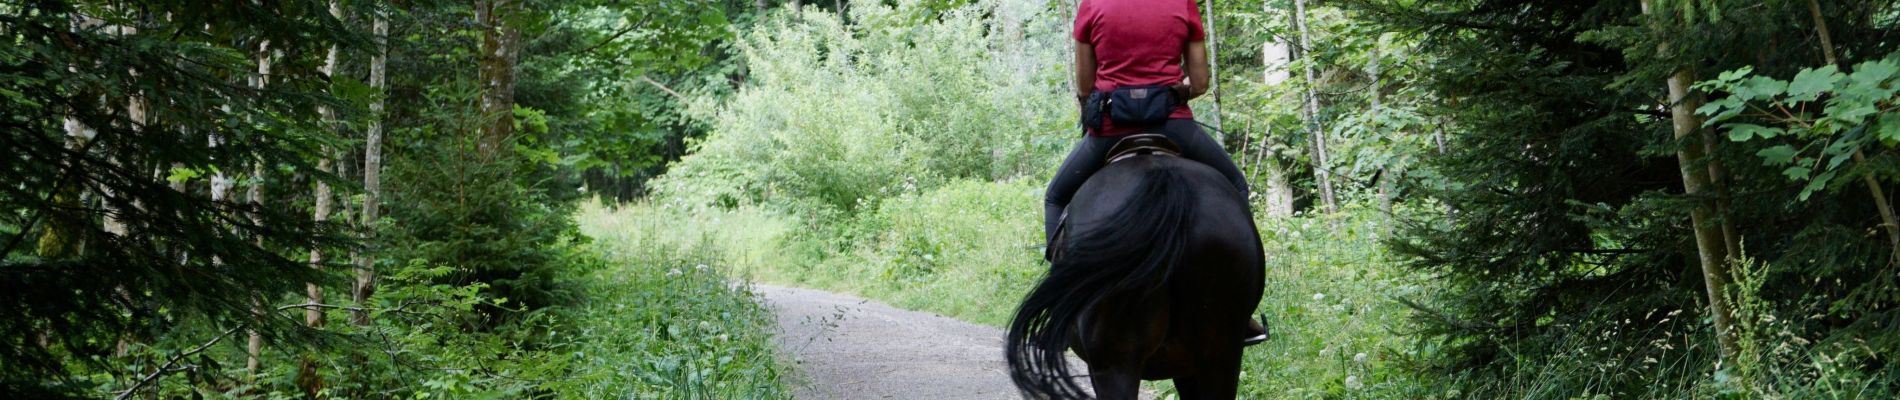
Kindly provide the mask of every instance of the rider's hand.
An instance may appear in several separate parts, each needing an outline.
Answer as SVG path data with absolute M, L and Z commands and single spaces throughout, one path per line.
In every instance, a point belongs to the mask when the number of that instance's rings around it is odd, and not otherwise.
M 1177 84 L 1170 87 L 1175 100 L 1178 102 L 1184 103 L 1191 99 L 1191 87 L 1186 84 Z

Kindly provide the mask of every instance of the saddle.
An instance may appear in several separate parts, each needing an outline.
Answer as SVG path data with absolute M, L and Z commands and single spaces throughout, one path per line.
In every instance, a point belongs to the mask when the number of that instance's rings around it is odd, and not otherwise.
M 1125 136 L 1108 149 L 1105 165 L 1114 163 L 1140 155 L 1180 156 L 1181 148 L 1164 134 L 1152 133 L 1141 133 Z

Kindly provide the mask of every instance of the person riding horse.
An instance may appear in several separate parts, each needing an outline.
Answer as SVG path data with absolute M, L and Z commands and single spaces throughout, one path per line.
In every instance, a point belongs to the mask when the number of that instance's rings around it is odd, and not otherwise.
M 1210 78 L 1205 42 L 1206 36 L 1196 5 L 1192 0 L 1082 0 L 1074 23 L 1076 99 L 1081 106 L 1085 133 L 1067 157 L 1048 186 L 1045 196 L 1045 238 L 1054 243 L 1066 208 L 1085 182 L 1107 164 L 1110 149 L 1123 139 L 1137 133 L 1159 133 L 1172 141 L 1181 157 L 1212 167 L 1236 187 L 1244 200 L 1248 191 L 1247 180 L 1224 150 L 1197 125 L 1187 101 L 1208 92 Z M 1259 322 L 1250 319 L 1243 344 L 1252 345 L 1267 339 L 1267 332 Z

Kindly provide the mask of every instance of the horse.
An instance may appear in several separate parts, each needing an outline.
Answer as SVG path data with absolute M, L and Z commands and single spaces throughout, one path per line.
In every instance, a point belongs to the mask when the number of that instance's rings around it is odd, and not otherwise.
M 1172 379 L 1182 399 L 1231 399 L 1237 395 L 1245 325 L 1263 293 L 1264 253 L 1247 204 L 1238 190 L 1211 167 L 1175 156 L 1153 153 L 1117 156 L 1084 184 L 1069 207 L 1063 231 L 1050 245 L 1056 256 L 1046 277 L 1024 299 L 1008 328 L 1005 353 L 1013 382 L 1026 398 L 1091 398 L 1075 381 L 1064 351 L 1072 348 L 1088 367 L 1093 393 L 1104 399 L 1136 399 L 1141 380 Z

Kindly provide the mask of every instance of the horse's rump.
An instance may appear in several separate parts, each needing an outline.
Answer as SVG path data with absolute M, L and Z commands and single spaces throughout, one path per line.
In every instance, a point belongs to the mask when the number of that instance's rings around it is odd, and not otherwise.
M 1006 352 L 1015 383 L 1031 397 L 1086 398 L 1062 352 L 1072 347 L 1097 371 L 1116 369 L 1150 380 L 1195 375 L 1209 355 L 1238 355 L 1241 329 L 1260 294 L 1261 252 L 1250 214 L 1235 188 L 1210 167 L 1175 157 L 1141 156 L 1106 166 L 1079 190 L 1066 221 L 1068 231 L 1060 242 L 1062 258 L 1055 260 L 1048 276 L 1026 297 L 1010 327 Z

